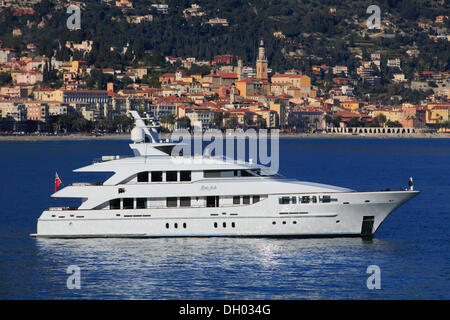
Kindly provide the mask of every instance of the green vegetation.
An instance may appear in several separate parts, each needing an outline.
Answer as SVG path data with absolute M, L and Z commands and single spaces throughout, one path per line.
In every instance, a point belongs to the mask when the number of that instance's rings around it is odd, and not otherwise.
M 320 62 L 290 59 L 282 54 L 278 48 L 284 47 L 288 52 L 300 48 L 307 54 L 323 58 L 322 63 L 335 64 L 351 64 L 350 47 L 364 39 L 356 36 L 354 30 L 357 23 L 364 23 L 367 18 L 366 8 L 373 4 L 379 5 L 383 15 L 411 33 L 404 36 L 397 36 L 393 39 L 380 38 L 367 41 L 367 45 L 394 51 L 400 46 L 412 45 L 415 41 L 418 46 L 426 46 L 427 50 L 416 63 L 427 68 L 448 66 L 448 46 L 443 43 L 435 43 L 422 34 L 417 34 L 415 25 L 418 17 L 433 19 L 438 15 L 449 15 L 450 9 L 439 5 L 437 1 L 420 0 L 404 2 L 389 0 L 384 1 L 288 0 L 269 1 L 259 0 L 250 2 L 241 0 L 197 1 L 165 1 L 170 7 L 169 14 L 160 14 L 151 9 L 148 0 L 133 0 L 134 9 L 123 10 L 100 1 L 87 0 L 81 16 L 81 30 L 71 31 L 65 27 L 68 15 L 58 1 L 44 0 L 35 6 L 35 14 L 31 16 L 15 16 L 6 8 L 0 15 L 0 29 L 5 30 L 0 37 L 6 45 L 22 51 L 30 41 L 38 44 L 39 53 L 68 60 L 70 52 L 62 45 L 67 41 L 95 40 L 94 50 L 83 58 L 99 67 L 131 65 L 141 60 L 152 65 L 161 65 L 161 56 L 155 55 L 148 61 L 144 51 L 154 50 L 163 55 L 182 56 L 192 56 L 201 59 L 212 59 L 214 55 L 228 53 L 241 56 L 245 62 L 254 62 L 259 38 L 265 39 L 269 61 L 278 70 Z M 184 18 L 182 11 L 192 3 L 198 3 L 206 15 L 200 18 Z M 126 22 L 128 16 L 143 15 L 153 13 L 153 21 L 136 24 Z M 218 17 L 228 19 L 230 27 L 211 26 L 206 23 L 208 19 Z M 23 42 L 11 36 L 14 27 L 24 30 Z M 274 31 L 282 31 L 290 41 L 273 38 Z M 111 46 L 122 48 L 128 44 L 130 48 L 124 53 L 109 50 Z M 46 23 L 41 29 L 38 23 Z M 336 12 L 330 12 L 330 8 L 335 8 Z

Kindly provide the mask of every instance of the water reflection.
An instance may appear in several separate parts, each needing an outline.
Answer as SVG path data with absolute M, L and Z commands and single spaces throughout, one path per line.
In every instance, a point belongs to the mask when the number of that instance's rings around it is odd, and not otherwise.
M 374 239 L 370 242 L 365 242 L 358 238 L 326 239 L 280 239 L 258 238 L 161 238 L 157 239 L 73 239 L 69 240 L 49 239 L 36 239 L 39 260 L 38 264 L 48 266 L 48 276 L 55 293 L 67 295 L 65 270 L 70 265 L 77 265 L 81 268 L 82 278 L 82 290 L 70 292 L 74 297 L 82 298 L 182 299 L 306 299 L 316 299 L 340 297 L 358 298 L 352 285 L 356 285 L 364 289 L 365 269 L 370 263 L 368 257 L 380 250 L 385 251 L 396 247 L 390 243 Z M 333 288 L 340 288 L 338 293 L 333 293 Z

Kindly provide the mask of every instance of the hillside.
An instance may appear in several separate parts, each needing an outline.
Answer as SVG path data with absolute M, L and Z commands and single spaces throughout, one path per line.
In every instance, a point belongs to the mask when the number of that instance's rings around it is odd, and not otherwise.
M 408 47 L 427 47 L 426 51 L 415 63 L 417 68 L 447 70 L 449 63 L 448 43 L 435 43 L 427 37 L 434 30 L 423 32 L 417 26 L 418 21 L 433 22 L 438 15 L 449 15 L 450 10 L 444 1 L 379 1 L 384 32 L 394 38 L 367 38 L 369 34 L 378 32 L 368 30 L 365 21 L 369 16 L 365 9 L 375 1 L 299 1 L 295 0 L 265 1 L 260 0 L 252 1 L 229 0 L 213 1 L 165 1 L 169 9 L 167 13 L 158 12 L 148 0 L 132 0 L 133 9 L 117 7 L 113 1 L 86 1 L 70 2 L 82 5 L 81 30 L 71 31 L 66 28 L 66 21 L 69 15 L 62 1 L 44 0 L 33 6 L 34 14 L 19 15 L 13 14 L 10 8 L 3 9 L 0 15 L 0 27 L 3 46 L 23 50 L 27 44 L 33 42 L 38 46 L 38 53 L 48 56 L 55 54 L 62 56 L 70 53 L 57 49 L 67 41 L 93 40 L 97 43 L 94 54 L 87 57 L 91 63 L 105 67 L 114 64 L 126 64 L 130 62 L 110 54 L 110 46 L 122 47 L 129 43 L 133 49 L 136 60 L 143 59 L 146 50 L 155 50 L 163 55 L 182 56 L 193 56 L 199 59 L 212 59 L 213 55 L 229 53 L 241 56 L 245 62 L 254 60 L 259 39 L 264 38 L 269 60 L 274 69 L 284 69 L 293 67 L 306 68 L 312 63 L 352 64 L 351 47 L 358 47 L 369 50 L 385 50 L 389 56 L 404 56 L 404 49 Z M 199 17 L 185 17 L 183 11 L 193 3 L 198 4 L 204 15 Z M 207 23 L 210 18 L 226 18 L 230 26 L 212 26 Z M 153 21 L 132 22 L 133 17 L 150 15 Z M 22 35 L 19 39 L 11 36 L 14 28 L 22 29 Z M 283 39 L 274 37 L 274 32 L 281 32 L 287 38 Z M 449 20 L 441 27 L 449 28 Z M 430 53 L 434 53 L 435 57 L 430 57 Z

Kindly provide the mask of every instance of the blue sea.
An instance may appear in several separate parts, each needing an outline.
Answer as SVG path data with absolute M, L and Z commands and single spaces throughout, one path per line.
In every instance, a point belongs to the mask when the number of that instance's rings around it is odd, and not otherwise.
M 102 155 L 131 154 L 126 141 L 0 142 L 0 299 L 450 299 L 450 244 L 449 229 L 450 207 L 450 139 L 421 139 L 318 138 L 314 139 L 280 139 L 280 173 L 303 180 L 337 185 L 358 190 L 405 189 L 410 176 L 414 177 L 415 188 L 423 192 L 395 211 L 382 225 L 371 241 L 354 238 L 322 239 L 213 238 L 111 239 L 33 239 L 28 234 L 35 233 L 37 220 L 43 210 L 50 206 L 76 204 L 76 200 L 51 199 L 56 170 L 64 185 L 82 181 L 94 181 L 107 177 L 102 174 L 75 174 L 72 170 L 87 165 Z M 68 266 L 79 266 L 81 289 L 67 289 Z M 367 273 L 368 266 L 377 265 L 380 271 L 380 289 L 369 289 L 366 282 L 373 273 Z

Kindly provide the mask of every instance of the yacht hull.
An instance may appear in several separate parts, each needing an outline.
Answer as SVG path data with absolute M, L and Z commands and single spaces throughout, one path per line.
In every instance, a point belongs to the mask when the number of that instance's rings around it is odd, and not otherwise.
M 298 196 L 298 194 L 272 194 L 266 199 L 257 203 L 247 205 L 219 207 L 156 208 L 121 210 L 104 209 L 100 210 L 52 210 L 44 211 L 38 221 L 36 237 L 55 238 L 135 237 L 139 238 L 150 237 L 341 237 L 372 237 L 384 220 L 398 207 L 418 194 L 418 191 L 379 191 L 377 192 L 341 192 L 329 194 L 334 201 L 329 203 L 287 204 L 279 204 L 280 196 Z

